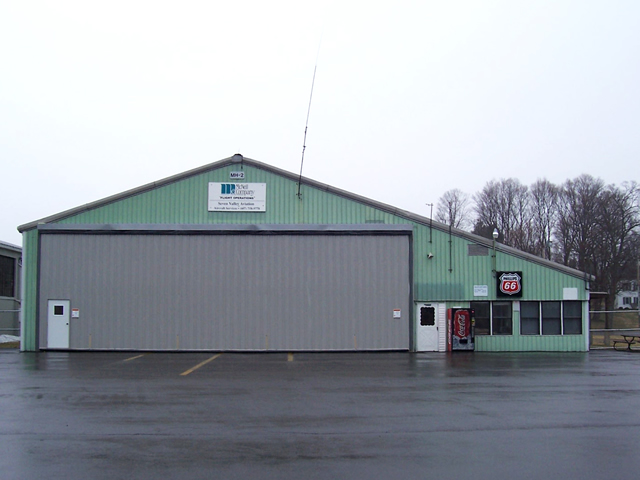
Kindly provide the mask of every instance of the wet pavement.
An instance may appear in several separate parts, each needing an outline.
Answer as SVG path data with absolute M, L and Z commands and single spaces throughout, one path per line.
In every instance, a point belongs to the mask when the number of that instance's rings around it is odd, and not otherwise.
M 434 478 L 511 479 L 635 477 L 640 470 L 640 353 L 599 351 L 583 354 L 518 353 L 508 354 L 466 353 L 446 354 L 374 353 L 263 354 L 161 353 L 19 353 L 14 350 L 0 350 L 0 479 L 94 479 L 211 478 L 311 479 Z

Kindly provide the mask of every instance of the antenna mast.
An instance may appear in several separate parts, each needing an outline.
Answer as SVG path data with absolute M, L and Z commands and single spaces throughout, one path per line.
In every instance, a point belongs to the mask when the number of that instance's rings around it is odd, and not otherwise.
M 304 134 L 302 153 L 300 173 L 299 178 L 297 195 L 300 200 L 301 198 L 301 185 L 303 165 L 304 159 L 304 155 L 306 147 L 306 140 L 310 111 L 313 93 L 314 86 L 317 67 L 317 57 L 316 59 L 316 63 L 314 67 L 313 79 L 312 80 L 311 90 L 306 120 Z M 319 49 L 318 52 L 319 55 Z

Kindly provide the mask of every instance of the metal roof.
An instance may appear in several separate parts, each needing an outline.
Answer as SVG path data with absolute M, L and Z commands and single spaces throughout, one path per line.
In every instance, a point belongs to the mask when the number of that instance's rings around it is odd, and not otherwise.
M 0 242 L 0 248 L 13 251 L 18 253 L 22 252 L 22 247 L 9 243 L 1 241 Z
M 489 239 L 450 226 L 420 215 L 325 184 L 255 160 L 243 157 L 240 153 L 230 157 L 175 175 L 89 203 L 19 226 L 17 231 L 22 232 L 36 228 L 40 225 L 58 221 L 86 211 L 98 208 L 154 189 L 233 164 L 242 164 L 273 173 L 310 187 L 336 195 L 371 207 L 416 223 L 424 225 L 466 239 L 471 242 L 493 248 L 493 241 Z M 563 272 L 570 275 L 592 281 L 595 277 L 586 273 L 496 242 L 496 250 Z

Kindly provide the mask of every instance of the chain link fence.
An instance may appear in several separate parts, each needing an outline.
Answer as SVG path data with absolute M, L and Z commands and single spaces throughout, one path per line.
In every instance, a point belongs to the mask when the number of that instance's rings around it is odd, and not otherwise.
M 8 310 L 4 309 L 0 311 L 0 335 L 19 335 L 20 331 L 19 320 L 19 314 L 20 310 Z
M 19 314 L 20 310 L 12 310 L 2 309 L 0 312 L 0 348 L 19 348 L 19 342 L 15 339 L 20 336 Z
M 640 314 L 638 310 L 619 310 L 615 311 L 590 311 L 590 347 L 594 349 L 601 348 L 612 348 L 614 340 L 622 340 L 621 334 L 627 331 L 640 330 Z M 607 328 L 607 319 L 609 319 L 609 325 Z

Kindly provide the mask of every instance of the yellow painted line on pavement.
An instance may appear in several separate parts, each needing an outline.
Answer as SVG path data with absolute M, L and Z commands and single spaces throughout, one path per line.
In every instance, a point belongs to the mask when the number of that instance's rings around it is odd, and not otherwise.
M 210 362 L 214 360 L 222 355 L 222 353 L 219 353 L 191 368 L 180 374 L 181 376 L 185 376 L 200 368 Z
M 142 354 L 140 355 L 128 358 L 122 361 L 126 362 L 134 360 L 142 357 L 146 355 L 144 354 Z

